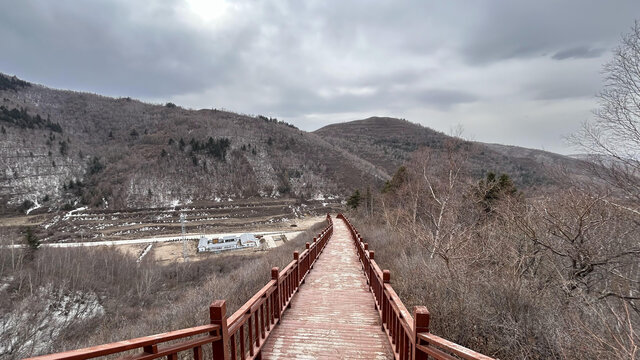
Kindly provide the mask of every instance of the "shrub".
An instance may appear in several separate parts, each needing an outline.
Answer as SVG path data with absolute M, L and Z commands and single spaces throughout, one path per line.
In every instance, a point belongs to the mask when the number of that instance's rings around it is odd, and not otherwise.
M 30 248 L 35 250 L 39 248 L 40 244 L 39 240 L 37 238 L 33 232 L 32 228 L 30 227 L 26 229 L 25 236 L 25 241 Z
M 19 207 L 19 211 L 24 212 L 25 212 L 34 206 L 35 204 L 34 202 L 28 199 L 26 199 L 21 203 Z

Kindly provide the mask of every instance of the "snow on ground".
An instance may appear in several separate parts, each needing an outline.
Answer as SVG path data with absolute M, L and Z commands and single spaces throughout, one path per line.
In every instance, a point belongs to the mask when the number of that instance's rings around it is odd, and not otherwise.
M 63 220 L 66 220 L 70 218 L 70 217 L 79 216 L 75 213 L 86 210 L 89 208 L 87 207 L 79 207 L 81 208 L 74 209 L 70 211 L 66 214 L 64 215 Z
M 153 245 L 153 243 L 147 245 L 141 254 L 138 258 L 137 261 L 138 263 L 141 262 L 144 257 L 151 249 Z
M 13 308 L 12 312 L 0 316 L 0 357 L 6 354 L 16 355 L 20 357 L 45 351 L 54 343 L 62 331 L 72 325 L 103 315 L 105 310 L 99 302 L 98 296 L 94 293 L 76 291 L 72 292 L 55 289 L 49 287 L 38 289 L 34 295 L 23 300 Z
M 91 242 L 47 243 L 41 244 L 40 247 L 50 247 L 56 248 L 79 247 L 106 246 L 142 244 L 178 241 L 182 240 L 182 235 L 174 235 L 176 236 L 152 237 L 127 240 L 95 241 Z M 244 231 L 246 232 L 223 233 L 199 234 L 188 234 L 184 236 L 188 240 L 197 240 L 202 236 L 209 238 L 220 238 L 226 236 L 238 236 L 244 233 L 251 233 L 257 235 L 272 235 L 283 234 L 289 236 L 296 236 L 303 231 L 297 230 L 299 231 L 280 231 L 260 232 Z M 24 244 L 16 244 L 12 245 L 6 245 L 7 248 L 22 248 L 28 246 Z
M 0 279 L 0 293 L 9 288 L 10 285 L 14 278 L 13 276 L 8 276 L 8 277 Z
M 43 225 L 44 229 L 47 229 L 54 225 L 60 220 L 60 216 L 59 215 L 55 215 L 49 223 Z
M 26 210 L 25 214 L 26 212 L 27 215 L 34 210 L 38 209 L 39 208 L 43 206 L 40 204 L 36 201 L 35 201 L 33 206 L 27 210 Z

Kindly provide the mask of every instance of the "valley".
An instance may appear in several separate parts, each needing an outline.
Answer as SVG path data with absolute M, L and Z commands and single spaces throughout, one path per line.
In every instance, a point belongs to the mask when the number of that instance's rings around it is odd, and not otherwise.
M 284 239 L 291 239 L 322 221 L 327 213 L 341 208 L 340 202 L 336 199 L 310 200 L 302 203 L 293 199 L 274 200 L 202 203 L 160 208 L 136 209 L 115 211 L 80 208 L 66 212 L 44 213 L 0 218 L 0 231 L 3 235 L 3 245 L 18 248 L 25 248 L 29 246 L 18 239 L 23 238 L 22 231 L 26 226 L 33 230 L 33 235 L 38 239 L 40 248 L 60 248 L 106 246 L 114 247 L 138 258 L 143 252 L 151 250 L 152 258 L 160 262 L 183 261 L 181 213 L 185 216 L 185 234 L 189 259 L 201 259 L 215 254 L 196 254 L 196 244 L 200 237 L 216 238 L 233 234 L 250 233 L 263 236 L 266 244 L 257 251 L 264 251 L 283 244 L 286 240 L 279 239 L 284 235 Z M 257 250 L 240 250 L 232 253 L 244 252 Z M 152 248 L 146 249 L 149 244 L 153 244 Z

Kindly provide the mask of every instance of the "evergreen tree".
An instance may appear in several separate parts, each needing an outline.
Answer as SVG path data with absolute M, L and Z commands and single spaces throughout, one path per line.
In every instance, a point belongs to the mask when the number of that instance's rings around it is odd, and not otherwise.
M 347 205 L 353 209 L 357 209 L 360 204 L 361 200 L 361 195 L 359 191 L 360 190 L 355 190 L 355 191 L 352 196 L 351 195 L 347 201 Z
M 386 181 L 384 186 L 381 192 L 384 193 L 393 192 L 400 188 L 403 184 L 407 182 L 408 178 L 408 174 L 406 166 L 400 166 L 396 172 L 393 176 L 391 180 Z
M 477 191 L 480 201 L 486 212 L 491 212 L 493 209 L 494 203 L 507 196 L 513 196 L 517 194 L 517 189 L 510 178 L 507 174 L 501 174 L 498 178 L 494 172 L 489 172 L 484 180 L 480 180 L 477 187 Z
M 90 162 L 89 165 L 88 171 L 89 175 L 92 175 L 97 173 L 101 171 L 105 168 L 105 165 L 101 163 L 100 159 L 97 157 L 93 157 Z
M 67 155 L 68 151 L 68 144 L 65 140 L 59 142 L 60 149 L 59 147 L 60 154 L 64 156 Z
M 32 227 L 31 229 L 30 227 L 26 229 L 25 240 L 29 247 L 34 250 L 39 248 L 40 244 L 39 240 L 37 238 L 33 232 Z

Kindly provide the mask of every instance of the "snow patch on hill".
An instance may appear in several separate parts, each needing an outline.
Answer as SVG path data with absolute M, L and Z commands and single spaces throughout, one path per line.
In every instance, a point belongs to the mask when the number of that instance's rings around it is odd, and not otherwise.
M 46 287 L 39 289 L 31 296 L 24 299 L 14 307 L 10 313 L 0 316 L 0 356 L 11 354 L 20 357 L 46 352 L 60 335 L 64 331 L 69 327 L 103 315 L 105 310 L 100 303 L 97 295 L 92 292 L 68 291 Z

